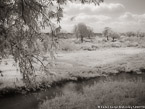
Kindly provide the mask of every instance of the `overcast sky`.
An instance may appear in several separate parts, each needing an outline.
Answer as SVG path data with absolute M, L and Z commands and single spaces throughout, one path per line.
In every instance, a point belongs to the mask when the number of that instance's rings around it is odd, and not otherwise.
M 80 22 L 82 22 L 89 26 L 93 28 L 94 32 L 103 32 L 101 31 L 105 28 L 103 27 L 110 27 L 114 30 L 118 32 L 135 31 L 145 31 L 145 0 L 105 0 L 104 3 L 101 3 L 100 6 L 96 6 L 93 4 L 87 4 L 83 5 L 78 3 L 73 3 L 69 2 L 68 4 L 64 6 L 64 16 L 61 22 L 62 29 L 68 31 L 68 32 L 72 32 L 73 27 Z

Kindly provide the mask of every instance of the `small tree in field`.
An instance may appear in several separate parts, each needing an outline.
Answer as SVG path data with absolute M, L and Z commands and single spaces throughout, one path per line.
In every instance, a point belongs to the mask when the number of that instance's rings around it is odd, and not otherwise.
M 74 27 L 74 30 L 73 30 L 77 38 L 81 38 L 80 39 L 83 44 L 84 38 L 89 38 L 90 39 L 93 34 L 93 30 L 89 27 L 87 26 L 83 23 L 80 23 Z
M 116 32 L 115 32 L 109 27 L 105 27 L 103 32 L 103 36 L 107 38 L 107 40 L 108 42 L 109 38 L 112 38 L 113 43 L 114 42 L 116 38 L 117 39 L 121 36 Z
M 115 40 L 116 39 L 120 38 L 120 35 L 117 33 L 113 31 L 111 31 L 109 35 L 112 39 L 113 43 Z
M 109 37 L 111 30 L 111 28 L 109 27 L 105 27 L 103 33 L 102 33 L 105 38 L 106 36 L 108 42 L 109 39 Z
M 84 37 L 87 37 L 87 31 L 88 33 L 87 26 L 85 24 L 81 23 L 79 23 L 77 29 L 78 27 L 79 36 L 81 40 L 82 44 L 84 40 Z

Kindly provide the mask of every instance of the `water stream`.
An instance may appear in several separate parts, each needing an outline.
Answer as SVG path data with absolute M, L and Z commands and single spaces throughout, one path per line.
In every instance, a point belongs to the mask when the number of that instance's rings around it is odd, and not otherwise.
M 83 88 L 87 86 L 93 86 L 95 84 L 99 84 L 101 82 L 110 80 L 117 81 L 121 81 L 125 80 L 132 81 L 141 81 L 145 82 L 145 74 L 139 74 L 141 75 L 134 74 L 122 73 L 120 74 L 114 75 L 106 77 L 97 77 L 92 79 L 80 81 L 75 82 L 73 81 L 67 82 L 61 85 L 56 86 L 52 87 L 46 91 L 40 91 L 33 93 L 25 95 L 14 95 L 8 96 L 1 98 L 0 99 L 0 109 L 38 109 L 39 104 L 40 104 L 47 98 L 48 100 L 51 99 L 55 98 L 56 96 L 60 96 L 64 94 L 66 92 L 73 91 L 77 93 L 81 93 L 83 92 Z

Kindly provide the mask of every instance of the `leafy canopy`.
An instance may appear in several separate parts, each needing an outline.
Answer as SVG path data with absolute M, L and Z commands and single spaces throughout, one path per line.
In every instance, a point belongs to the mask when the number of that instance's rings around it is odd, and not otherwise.
M 93 31 L 90 27 L 83 23 L 79 23 L 79 24 L 74 26 L 74 30 L 73 30 L 76 36 L 76 37 L 81 39 L 81 42 L 83 42 L 83 39 L 86 38 L 91 38 L 92 35 L 93 37 Z

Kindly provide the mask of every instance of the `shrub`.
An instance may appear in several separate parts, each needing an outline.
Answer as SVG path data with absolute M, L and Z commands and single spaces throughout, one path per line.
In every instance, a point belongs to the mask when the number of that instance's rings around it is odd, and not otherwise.
M 78 49 L 77 46 L 78 45 L 74 45 L 76 44 L 72 41 L 68 39 L 64 40 L 61 40 L 59 46 L 61 47 L 59 49 L 63 51 L 73 51 Z
M 113 47 L 114 47 L 118 48 L 122 46 L 120 42 L 115 42 L 110 45 Z

